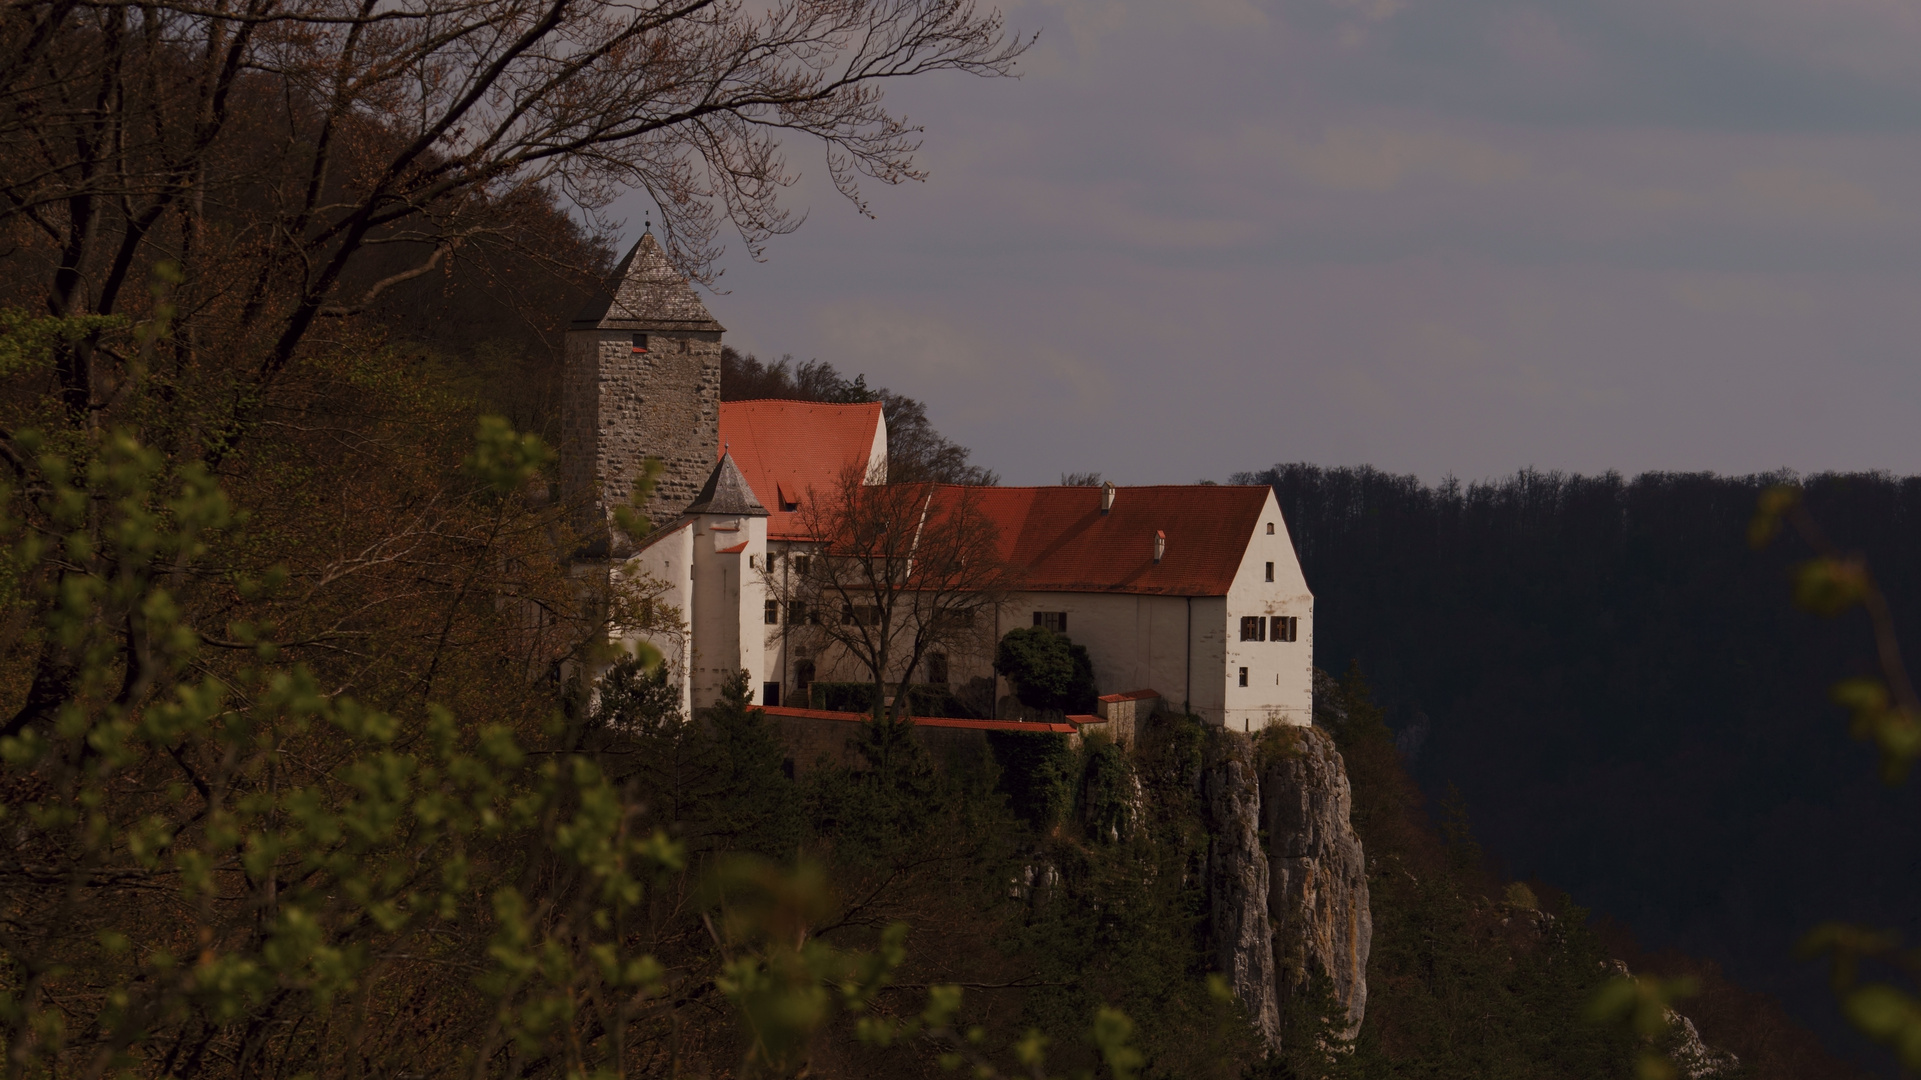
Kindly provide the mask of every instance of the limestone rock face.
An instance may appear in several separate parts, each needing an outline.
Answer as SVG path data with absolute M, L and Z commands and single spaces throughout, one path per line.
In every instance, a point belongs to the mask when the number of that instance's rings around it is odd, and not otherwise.
M 1218 966 L 1270 1047 L 1279 1050 L 1283 1041 L 1282 1017 L 1289 1001 L 1315 984 L 1327 986 L 1340 1013 L 1329 1018 L 1349 1040 L 1357 1035 L 1365 1012 L 1367 961 L 1373 932 L 1362 846 L 1350 823 L 1351 790 L 1341 757 L 1324 730 L 1287 728 L 1257 756 L 1255 743 L 1244 734 L 1211 730 L 1198 785 L 1211 838 L 1207 868 L 1210 922 Z
M 1210 923 L 1218 967 L 1243 1005 L 1251 1021 L 1271 1048 L 1280 1046 L 1280 1024 L 1276 990 L 1272 928 L 1269 923 L 1270 874 L 1268 860 L 1260 842 L 1259 827 L 1262 796 L 1249 739 L 1235 733 L 1217 732 L 1200 775 L 1200 790 L 1210 837 L 1207 888 L 1210 904 Z
M 1346 1016 L 1345 1039 L 1358 1034 L 1366 1006 L 1366 972 L 1372 929 L 1365 861 L 1361 843 L 1350 824 L 1351 789 L 1341 757 L 1326 731 L 1304 726 L 1285 731 L 1289 746 L 1269 763 L 1262 785 L 1261 821 L 1266 834 L 1269 875 L 1269 910 L 1274 921 L 1279 1001 L 1306 988 L 1309 978 L 1325 980 Z

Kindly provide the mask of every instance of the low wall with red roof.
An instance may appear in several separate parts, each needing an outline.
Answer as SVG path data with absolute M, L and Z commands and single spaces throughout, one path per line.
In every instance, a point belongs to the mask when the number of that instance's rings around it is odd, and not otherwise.
M 768 706 L 760 709 L 788 746 L 795 775 L 813 770 L 823 758 L 836 765 L 855 766 L 862 764 L 850 743 L 860 724 L 870 719 L 865 713 Z M 918 736 L 936 758 L 950 764 L 988 753 L 987 733 L 998 731 L 1063 735 L 1077 745 L 1084 729 L 1106 723 L 1098 716 L 1071 716 L 1061 723 L 1040 723 L 1016 721 L 925 717 L 912 718 Z

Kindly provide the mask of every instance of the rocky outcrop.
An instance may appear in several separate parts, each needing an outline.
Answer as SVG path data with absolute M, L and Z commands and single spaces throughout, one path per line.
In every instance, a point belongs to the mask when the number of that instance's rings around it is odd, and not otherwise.
M 1260 746 L 1243 734 L 1212 730 L 1198 783 L 1211 839 L 1207 867 L 1211 926 L 1217 964 L 1271 1049 L 1281 1048 L 1283 1016 L 1295 997 L 1324 986 L 1340 1014 L 1328 1018 L 1350 1040 L 1358 1033 L 1366 1004 L 1366 969 L 1372 929 L 1362 848 L 1350 824 L 1351 791 L 1340 756 L 1324 730 L 1290 727 L 1265 736 Z
M 1279 1048 L 1281 1036 L 1269 904 L 1271 892 L 1269 865 L 1259 833 L 1262 796 L 1250 741 L 1244 736 L 1217 731 L 1226 737 L 1212 739 L 1200 778 L 1201 795 L 1210 839 L 1207 868 L 1210 924 L 1218 968 L 1247 1011 L 1250 1020 L 1270 1047 Z
M 1344 1039 L 1357 1035 L 1367 1005 L 1366 969 L 1373 931 L 1362 845 L 1350 824 L 1351 789 L 1341 757 L 1327 732 L 1309 726 L 1276 732 L 1280 746 L 1268 765 L 1262 783 L 1262 825 L 1268 840 L 1269 910 L 1275 924 L 1275 950 L 1281 1000 L 1306 989 L 1311 978 L 1325 980 L 1336 1003 L 1345 1010 Z
M 1665 1038 L 1654 1040 L 1658 1049 L 1665 1054 L 1669 1061 L 1686 1080 L 1710 1080 L 1735 1073 L 1740 1067 L 1740 1058 L 1731 1052 L 1714 1048 L 1705 1043 L 1692 1020 L 1670 1008 L 1665 1008 L 1664 1017 L 1669 1029 Z M 1603 969 L 1622 979 L 1634 978 L 1626 963 L 1619 960 L 1607 960 L 1602 963 Z

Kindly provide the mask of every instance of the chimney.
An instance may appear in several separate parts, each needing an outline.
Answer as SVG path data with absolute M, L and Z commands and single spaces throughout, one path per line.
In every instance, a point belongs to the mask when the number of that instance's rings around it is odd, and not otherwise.
M 1166 540 L 1164 531 L 1157 530 L 1153 542 L 1153 562 L 1159 564 L 1164 556 L 1166 545 Z
M 1112 481 L 1103 483 L 1101 490 L 1101 513 L 1104 515 L 1111 511 L 1115 500 L 1116 488 Z

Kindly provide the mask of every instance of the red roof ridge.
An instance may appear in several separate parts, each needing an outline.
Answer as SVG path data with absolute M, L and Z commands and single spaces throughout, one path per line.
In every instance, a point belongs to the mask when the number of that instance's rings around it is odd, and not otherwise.
M 938 483 L 929 485 L 947 488 L 980 488 L 986 490 L 1015 491 L 1083 490 L 1097 492 L 1101 489 L 1097 486 L 1052 484 L 1036 485 L 969 485 L 946 483 Z M 1250 489 L 1263 489 L 1271 486 L 1264 484 L 1238 485 L 1233 484 L 1166 484 L 1116 485 L 1118 490 L 1179 489 L 1220 489 L 1226 491 L 1240 491 Z
M 803 399 L 773 398 L 756 398 L 752 399 L 739 399 L 723 402 L 730 405 L 761 404 L 765 403 L 794 404 L 834 408 L 867 408 L 884 409 L 884 403 L 879 401 L 865 402 L 831 402 Z
M 1149 698 L 1158 698 L 1163 696 L 1158 691 L 1150 689 L 1142 689 L 1101 696 L 1097 700 L 1104 702 L 1115 702 L 1133 700 L 1143 700 Z

